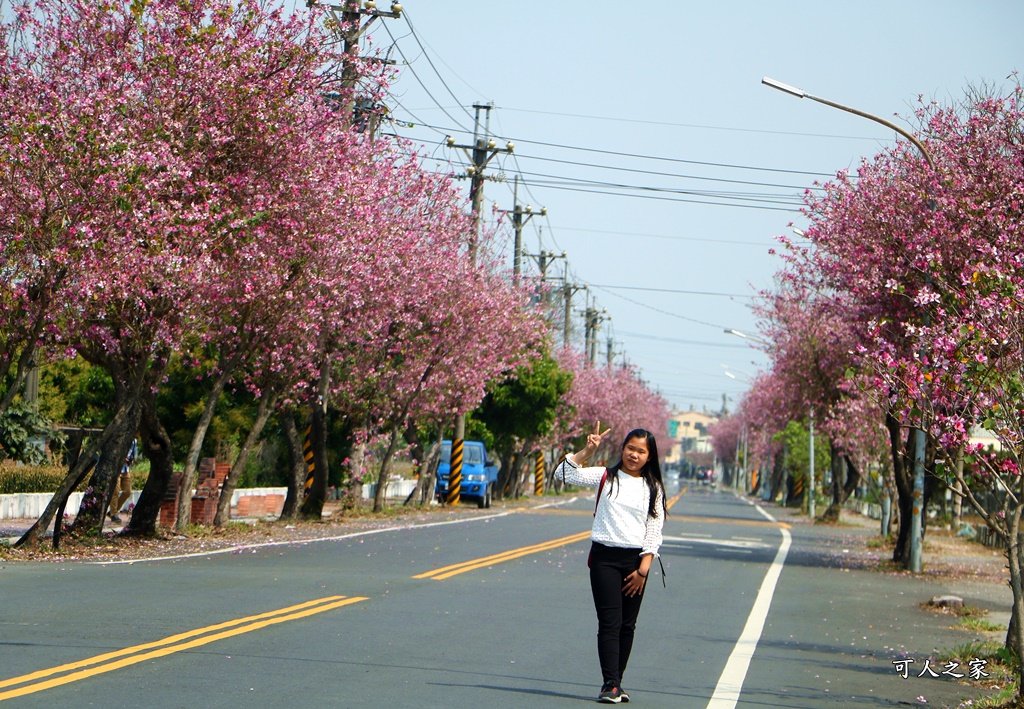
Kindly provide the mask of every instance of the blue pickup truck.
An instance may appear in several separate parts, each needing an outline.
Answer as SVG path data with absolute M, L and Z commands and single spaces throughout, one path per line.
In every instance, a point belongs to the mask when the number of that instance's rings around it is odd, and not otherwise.
M 463 460 L 460 499 L 476 500 L 479 508 L 490 508 L 493 491 L 497 481 L 498 466 L 490 459 L 483 442 L 466 440 L 463 445 Z M 436 493 L 440 500 L 446 500 L 448 492 L 448 480 L 450 471 L 451 441 L 446 439 L 442 444 L 440 461 L 437 472 Z

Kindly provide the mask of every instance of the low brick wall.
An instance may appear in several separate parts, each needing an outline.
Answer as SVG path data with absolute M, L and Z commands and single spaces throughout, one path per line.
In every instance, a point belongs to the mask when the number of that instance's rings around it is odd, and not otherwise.
M 241 517 L 260 517 L 271 516 L 276 517 L 281 514 L 285 500 L 285 494 L 262 494 L 258 495 L 246 495 L 239 498 L 234 509 L 234 516 Z

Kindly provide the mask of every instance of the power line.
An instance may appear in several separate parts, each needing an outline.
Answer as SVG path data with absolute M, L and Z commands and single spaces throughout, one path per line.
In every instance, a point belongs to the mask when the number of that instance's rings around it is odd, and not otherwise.
M 695 295 L 716 296 L 742 298 L 754 298 L 758 296 L 748 294 L 741 294 L 717 292 L 696 291 L 686 290 L 628 286 L 609 285 L 592 285 L 596 288 L 616 290 L 627 290 L 678 294 Z
M 750 204 L 727 203 L 645 194 L 626 194 L 619 192 L 564 186 L 543 184 L 539 185 L 551 189 L 593 194 L 625 197 L 682 203 L 702 204 L 712 206 L 721 206 L 786 212 L 795 213 L 799 209 Z
M 405 111 L 419 124 L 429 128 L 440 135 L 446 135 L 443 131 L 426 125 L 426 124 L 402 104 L 395 94 L 389 91 L 388 94 L 391 100 L 397 105 Z M 392 125 L 397 122 L 392 118 Z
M 600 286 L 589 284 L 591 288 L 602 290 L 610 294 L 651 311 L 697 324 L 712 327 L 725 329 L 723 326 L 700 320 L 669 311 L 663 310 L 635 300 L 614 292 Z
M 632 158 L 682 164 L 698 165 L 723 168 L 748 170 L 764 172 L 772 172 L 830 178 L 834 178 L 836 173 L 827 173 L 777 168 L 771 168 L 704 161 L 700 161 L 677 158 L 630 153 L 587 147 L 577 146 L 518 138 L 511 138 L 503 136 L 498 136 L 505 140 L 512 140 L 516 143 L 523 143 L 563 149 Z M 441 126 L 431 126 L 427 124 L 422 124 L 426 127 L 430 127 L 442 130 L 451 130 Z
M 782 194 L 704 190 L 693 190 L 645 185 L 636 185 L 532 172 L 524 172 L 520 169 L 519 174 L 550 179 L 531 182 L 534 186 L 557 187 L 568 187 L 580 185 L 623 190 L 632 190 L 685 195 L 732 200 L 742 200 L 781 205 L 802 205 L 803 201 L 798 195 L 786 195 Z M 439 159 L 434 158 L 436 162 L 445 162 Z
M 575 231 L 618 236 L 641 237 L 685 241 L 693 241 L 720 244 L 730 244 L 750 246 L 765 246 L 765 244 L 758 242 L 696 237 L 678 236 L 644 233 L 626 232 L 562 226 L 564 227 L 559 227 L 564 231 Z
M 762 204 L 745 204 L 734 202 L 717 202 L 713 201 L 647 194 L 635 194 L 570 186 L 566 184 L 543 182 L 538 183 L 534 185 L 550 189 L 582 193 L 672 202 L 703 205 L 766 210 L 793 213 L 798 213 L 800 209 L 781 207 L 775 207 Z M 432 174 L 448 177 L 452 177 L 452 172 L 434 171 L 428 171 Z M 783 204 L 780 202 L 769 202 L 777 204 Z M 738 196 L 732 199 L 743 199 Z M 755 201 L 767 201 L 765 200 L 751 200 Z
M 686 190 L 660 187 L 614 183 L 581 179 L 553 177 L 557 179 L 533 181 L 533 186 L 575 192 L 639 198 L 688 203 L 790 212 L 796 212 L 801 201 L 794 195 L 789 202 L 778 195 L 747 193 L 734 193 L 715 191 Z M 592 189 L 579 185 L 589 185 L 611 189 L 716 198 L 726 200 L 744 200 L 755 204 L 744 204 L 737 202 L 721 202 L 646 194 L 631 194 L 627 192 Z M 427 158 L 442 164 L 447 164 L 439 158 Z M 546 176 L 539 173 L 524 173 L 528 175 L 537 175 Z M 766 205 L 785 205 L 792 203 L 792 207 Z M 446 171 L 435 174 L 450 175 Z
M 627 332 L 619 330 L 619 334 L 629 337 L 640 339 L 650 340 L 675 344 L 680 344 L 718 348 L 737 349 L 749 349 L 749 347 L 741 343 L 736 344 L 726 343 L 718 343 L 701 341 L 697 341 L 674 338 L 663 337 L 652 335 Z
M 530 172 L 520 173 L 537 177 L 548 178 L 547 181 L 537 181 L 533 184 L 544 186 L 555 184 L 572 185 L 576 184 L 625 190 L 635 190 L 696 196 L 711 197 L 723 199 L 743 199 L 774 204 L 802 204 L 802 200 L 796 195 L 791 195 L 764 193 L 719 191 L 711 190 L 692 190 L 676 188 L 626 184 L 606 181 Z
M 741 128 L 659 121 L 566 113 L 528 109 L 502 107 L 503 110 L 527 113 L 619 122 L 627 122 L 631 124 L 641 124 L 737 132 L 767 134 L 835 139 L 863 140 L 877 143 L 879 139 L 865 136 L 855 136 L 777 131 L 761 129 Z
M 617 166 L 590 163 L 529 155 L 521 155 L 524 159 L 558 163 L 575 166 L 626 172 L 640 174 L 669 177 L 683 179 L 690 179 L 756 186 L 803 190 L 807 189 L 806 185 L 793 185 L 729 179 L 695 175 L 690 175 Z
M 470 118 L 475 120 L 475 118 L 455 95 L 436 67 L 431 59 L 429 54 L 421 41 L 409 16 L 408 11 L 404 9 L 403 14 L 413 37 L 422 51 L 424 57 L 437 76 L 448 93 L 456 102 L 459 107 Z
M 391 31 L 385 22 L 384 27 L 392 41 L 392 45 L 396 48 L 411 73 L 430 98 L 455 125 L 459 126 L 460 130 L 468 133 L 469 131 L 462 126 L 440 103 L 427 87 L 408 60 Z M 440 128 L 423 123 L 421 125 L 439 130 L 444 130 Z

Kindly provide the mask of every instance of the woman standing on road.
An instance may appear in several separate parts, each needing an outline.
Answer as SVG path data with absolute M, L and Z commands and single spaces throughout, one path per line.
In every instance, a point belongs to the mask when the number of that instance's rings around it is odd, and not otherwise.
M 600 432 L 599 422 L 582 451 L 567 456 L 556 471 L 570 485 L 598 488 L 589 564 L 591 586 L 598 619 L 598 653 L 604 682 L 597 701 L 608 703 L 629 702 L 629 696 L 620 685 L 632 647 L 636 623 L 651 565 L 662 542 L 662 526 L 667 511 L 664 488 L 655 438 L 648 430 L 636 429 L 628 433 L 622 446 L 620 462 L 610 468 L 598 467 L 581 467 L 596 450 L 610 431 Z

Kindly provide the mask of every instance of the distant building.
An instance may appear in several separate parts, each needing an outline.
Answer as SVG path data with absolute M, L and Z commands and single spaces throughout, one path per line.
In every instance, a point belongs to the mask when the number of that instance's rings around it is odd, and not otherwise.
M 718 417 L 711 414 L 690 410 L 690 411 L 673 413 L 669 419 L 669 443 L 665 457 L 665 463 L 670 465 L 679 463 L 687 452 L 692 451 L 700 453 L 712 453 L 708 432 L 709 425 L 717 421 Z
M 971 445 L 981 444 L 986 449 L 990 449 L 994 451 L 999 452 L 1003 450 L 1002 442 L 998 438 L 992 431 L 979 427 L 975 427 L 971 429 L 969 441 Z

